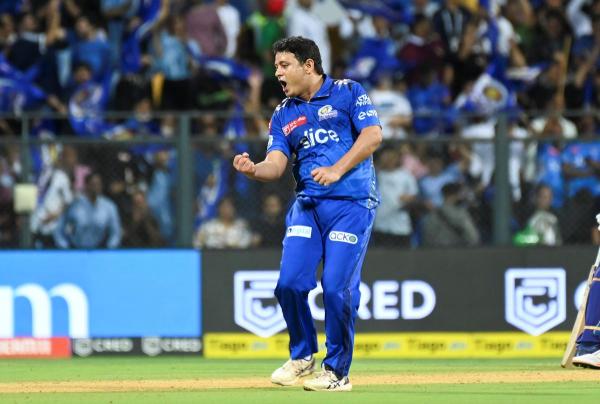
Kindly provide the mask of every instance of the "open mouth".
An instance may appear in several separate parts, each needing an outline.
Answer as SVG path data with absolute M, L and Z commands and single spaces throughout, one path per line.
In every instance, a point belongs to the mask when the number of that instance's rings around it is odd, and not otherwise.
M 280 84 L 282 87 L 283 92 L 287 94 L 287 82 L 283 80 L 279 80 Z

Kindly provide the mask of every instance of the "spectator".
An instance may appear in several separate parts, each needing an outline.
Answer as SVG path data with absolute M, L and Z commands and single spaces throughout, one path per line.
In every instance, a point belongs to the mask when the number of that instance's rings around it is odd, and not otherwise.
M 154 155 L 153 170 L 147 195 L 147 199 L 148 205 L 153 215 L 157 220 L 162 238 L 168 241 L 172 241 L 174 229 L 172 203 L 172 185 L 173 180 L 169 168 L 169 152 L 165 150 L 160 150 Z
M 479 244 L 480 238 L 476 227 L 469 213 L 465 207 L 461 206 L 462 190 L 462 186 L 457 183 L 447 183 L 442 188 L 443 199 L 444 201 L 442 206 L 429 213 L 424 219 L 423 228 L 423 245 L 429 247 L 474 246 Z
M 377 176 L 381 197 L 374 224 L 373 241 L 376 245 L 395 247 L 406 247 L 410 246 L 412 226 L 408 208 L 418 197 L 418 185 L 414 175 L 400 167 L 400 156 L 398 151 L 390 147 L 386 147 L 379 152 Z
M 238 37 L 241 27 L 240 13 L 235 7 L 229 4 L 229 0 L 216 0 L 218 16 L 225 31 L 227 42 L 224 56 L 228 58 L 234 58 L 236 54 Z
M 566 186 L 568 197 L 572 197 L 581 190 L 585 190 L 591 194 L 594 198 L 600 198 L 600 142 L 595 137 L 595 133 L 589 131 L 585 131 L 579 136 L 578 140 L 566 145 L 561 153 L 563 178 L 566 182 Z
M 442 190 L 443 186 L 449 183 L 460 182 L 462 179 L 462 174 L 461 167 L 456 163 L 445 167 L 444 158 L 442 153 L 431 148 L 427 154 L 425 162 L 428 169 L 428 174 L 421 178 L 420 183 L 420 188 L 423 201 L 427 209 L 431 210 L 437 207 L 441 207 L 443 203 L 443 195 Z
M 71 180 L 71 172 L 67 166 L 69 162 L 62 155 L 61 160 L 53 166 L 51 166 L 43 172 L 38 181 L 38 204 L 31 218 L 31 230 L 34 236 L 34 246 L 37 248 L 51 248 L 55 246 L 53 234 L 61 216 L 73 200 L 73 196 Z
M 281 199 L 276 193 L 269 193 L 264 197 L 260 214 L 253 227 L 255 233 L 259 235 L 259 245 L 262 247 L 273 247 L 281 245 L 281 241 L 285 233 L 285 213 Z
M 128 247 L 146 248 L 153 247 L 159 247 L 165 245 L 160 234 L 159 227 L 157 222 L 152 215 L 147 203 L 145 193 L 139 189 L 134 191 L 131 197 L 131 204 L 132 206 L 131 213 L 125 217 L 124 223 L 123 246 Z
M 382 74 L 377 81 L 377 86 L 369 92 L 369 97 L 378 112 L 382 128 L 382 132 L 384 139 L 395 138 L 406 138 L 409 129 L 412 123 L 412 109 L 410 103 L 403 93 L 393 87 L 392 78 L 387 74 Z
M 102 13 L 107 22 L 108 36 L 108 41 L 110 45 L 112 66 L 119 66 L 121 55 L 121 46 L 125 31 L 125 24 L 136 15 L 140 5 L 140 0 L 100 0 Z
M 76 33 L 77 37 L 71 45 L 73 66 L 79 65 L 83 63 L 89 65 L 92 71 L 94 80 L 101 82 L 111 73 L 111 52 L 104 34 L 100 32 L 96 24 L 89 17 L 81 15 L 76 22 Z
M 4 13 L 0 13 L 0 52 L 4 52 L 17 40 L 17 35 L 15 31 L 15 26 L 13 16 L 10 14 Z
M 451 95 L 448 87 L 437 79 L 435 71 L 430 66 L 423 66 L 420 70 L 419 81 L 410 87 L 408 91 L 407 96 L 410 102 L 414 116 L 413 121 L 413 128 L 416 135 L 423 137 L 433 137 L 441 135 L 445 132 L 445 116 L 449 108 L 451 101 Z
M 194 245 L 197 248 L 211 248 L 216 249 L 239 248 L 247 248 L 257 241 L 251 232 L 247 222 L 237 216 L 235 207 L 231 198 L 225 197 L 219 202 L 218 209 L 218 216 L 202 224 L 195 236 Z
M 374 16 L 372 20 L 372 25 L 374 29 L 373 35 L 369 35 L 361 31 L 361 37 L 357 38 L 358 48 L 353 54 L 349 69 L 346 75 L 348 78 L 360 81 L 368 80 L 369 83 L 377 82 L 378 78 L 382 75 L 391 75 L 402 70 L 402 65 L 396 56 L 397 46 L 395 41 L 391 34 L 391 22 L 386 18 L 382 16 Z
M 455 57 L 459 50 L 459 46 L 465 29 L 469 21 L 470 13 L 467 9 L 461 6 L 460 0 L 445 0 L 443 6 L 434 14 L 433 21 L 434 28 L 440 37 L 445 50 L 445 54 L 451 59 Z
M 60 218 L 54 233 L 54 241 L 59 248 L 117 248 L 121 242 L 121 228 L 119 215 L 116 205 L 109 199 L 102 195 L 102 179 L 97 173 L 91 173 L 86 178 L 86 187 L 84 193 L 78 196 Z
M 163 75 L 164 79 L 162 86 L 161 108 L 168 111 L 177 110 L 189 110 L 192 106 L 192 67 L 193 63 L 189 49 L 196 47 L 195 53 L 200 53 L 195 41 L 189 40 L 186 35 L 184 21 L 180 16 L 169 16 L 166 22 L 166 29 L 154 31 L 152 42 L 152 50 L 154 70 Z
M 409 172 L 418 180 L 425 176 L 428 172 L 427 168 L 423 162 L 420 155 L 416 152 L 414 146 L 410 143 L 401 143 L 399 147 L 399 151 L 401 160 L 401 167 Z
M 298 0 L 296 6 L 290 8 L 287 12 L 287 36 L 301 36 L 313 40 L 320 50 L 322 70 L 327 74 L 331 74 L 331 46 L 326 24 L 325 24 L 320 16 L 313 11 L 314 0 Z
M 432 30 L 430 21 L 423 15 L 417 15 L 411 25 L 411 32 L 403 46 L 398 53 L 398 58 L 406 67 L 408 85 L 413 85 L 422 81 L 420 76 L 423 74 L 422 67 L 426 66 L 431 69 L 436 73 L 440 72 L 444 55 L 444 51 L 441 42 L 437 39 Z
M 225 29 L 222 24 L 215 4 L 204 4 L 204 0 L 194 0 L 194 6 L 189 10 L 185 16 L 185 24 L 188 37 L 196 42 L 202 53 L 208 56 L 224 56 L 227 46 L 227 35 Z
M 537 187 L 535 194 L 535 210 L 527 221 L 526 227 L 536 233 L 539 239 L 539 244 L 550 246 L 557 246 L 562 244 L 561 235 L 559 224 L 559 220 L 557 216 L 552 210 L 552 189 L 544 184 Z
M 16 155 L 15 151 L 9 149 L 5 151 L 0 148 L 0 247 L 14 247 L 18 246 L 18 232 L 16 215 L 13 209 L 13 191 L 17 178 L 14 162 Z

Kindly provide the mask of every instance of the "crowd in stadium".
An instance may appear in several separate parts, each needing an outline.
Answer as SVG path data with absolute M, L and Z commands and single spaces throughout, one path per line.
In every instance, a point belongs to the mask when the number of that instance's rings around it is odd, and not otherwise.
M 42 138 L 130 139 L 137 137 L 172 139 L 180 131 L 178 111 L 191 111 L 196 207 L 194 246 L 209 248 L 240 248 L 279 245 L 284 226 L 284 217 L 293 187 L 289 178 L 281 184 L 256 185 L 231 172 L 231 156 L 243 148 L 259 158 L 264 151 L 269 115 L 284 96 L 274 74 L 272 44 L 281 37 L 299 35 L 313 39 L 321 50 L 325 72 L 335 78 L 347 78 L 362 82 L 379 114 L 386 143 L 375 156 L 381 199 L 373 234 L 373 244 L 395 246 L 472 246 L 492 243 L 495 152 L 493 141 L 502 115 L 510 138 L 509 173 L 513 210 L 511 227 L 516 243 L 551 245 L 596 241 L 593 220 L 600 194 L 600 148 L 597 113 L 600 95 L 600 1 L 594 0 L 214 0 L 0 0 L 0 139 L 18 138 L 23 130 L 23 113 L 40 113 L 26 125 L 32 136 Z M 170 246 L 175 241 L 174 185 L 178 176 L 175 151 L 158 143 L 123 146 L 56 144 L 31 148 L 33 179 L 38 185 L 38 206 L 30 219 L 36 247 L 80 248 Z M 14 143 L 0 143 L 0 247 L 18 246 L 22 218 L 13 212 L 13 184 L 27 180 L 22 163 L 22 150 Z M 106 115 L 104 111 L 122 111 L 121 115 Z M 256 139 L 242 145 L 237 139 Z

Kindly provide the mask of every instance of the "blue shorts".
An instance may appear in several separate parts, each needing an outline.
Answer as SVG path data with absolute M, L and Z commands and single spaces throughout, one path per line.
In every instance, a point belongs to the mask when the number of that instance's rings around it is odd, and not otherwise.
M 375 209 L 369 209 L 354 201 L 299 197 L 290 210 L 286 219 L 287 229 L 283 244 L 283 251 L 280 276 L 275 293 L 282 308 L 290 336 L 290 350 L 292 359 L 302 358 L 318 351 L 317 337 L 307 298 L 309 291 L 316 287 L 316 272 L 319 264 L 323 259 L 323 273 L 322 280 L 327 354 L 323 362 L 339 375 L 348 375 L 352 356 L 354 337 L 354 324 L 360 300 L 359 290 L 361 270 L 375 215 Z

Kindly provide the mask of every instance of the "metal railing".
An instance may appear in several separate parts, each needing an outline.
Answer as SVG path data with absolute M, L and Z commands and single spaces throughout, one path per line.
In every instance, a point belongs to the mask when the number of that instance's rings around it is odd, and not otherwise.
M 17 118 L 13 116 L 3 116 L 20 122 L 20 136 L 8 136 L 0 137 L 0 147 L 15 145 L 19 147 L 21 161 L 21 175 L 18 182 L 27 183 L 35 183 L 30 148 L 48 144 L 56 144 L 86 146 L 92 145 L 101 146 L 125 146 L 155 144 L 161 144 L 174 149 L 177 157 L 177 175 L 175 203 L 175 218 L 176 228 L 175 247 L 190 247 L 193 239 L 194 194 L 193 163 L 193 144 L 211 143 L 223 141 L 223 139 L 206 139 L 201 136 L 195 136 L 192 132 L 192 121 L 203 114 L 190 111 L 185 112 L 153 114 L 155 118 L 170 115 L 176 115 L 178 129 L 176 135 L 169 138 L 150 136 L 138 136 L 129 139 L 117 140 L 98 138 L 93 139 L 73 136 L 57 136 L 51 139 L 45 138 L 33 138 L 31 134 L 31 120 L 43 117 L 58 118 L 47 114 L 24 113 Z M 433 138 L 409 137 L 405 139 L 386 140 L 386 142 L 404 142 L 434 144 L 489 142 L 493 142 L 495 157 L 493 209 L 493 245 L 508 245 L 511 241 L 511 191 L 509 181 L 509 157 L 510 153 L 509 114 L 500 113 L 495 116 L 496 122 L 495 136 L 491 139 L 462 139 L 458 136 L 441 136 Z M 21 226 L 20 246 L 26 248 L 31 246 L 31 236 L 28 225 Z M 266 143 L 263 138 L 251 137 L 226 140 L 233 143 Z M 130 117 L 133 113 L 106 113 L 107 118 L 114 119 Z M 591 113 L 588 111 L 573 111 L 568 115 L 573 116 Z M 229 113 L 222 111 L 212 112 L 220 117 L 227 117 Z M 518 140 L 526 143 L 536 141 L 536 138 Z M 25 214 L 21 219 L 26 222 L 30 219 Z M 549 111 L 537 115 L 552 115 Z

